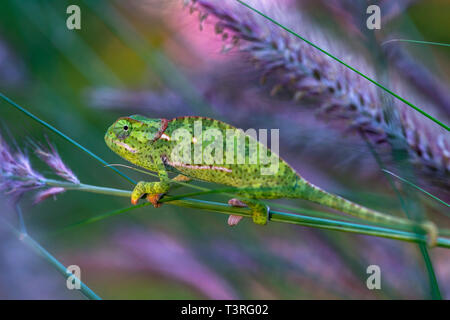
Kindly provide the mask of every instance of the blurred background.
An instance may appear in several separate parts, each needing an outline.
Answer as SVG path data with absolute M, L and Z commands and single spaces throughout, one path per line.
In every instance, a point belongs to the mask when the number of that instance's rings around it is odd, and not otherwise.
M 204 18 L 177 0 L 99 1 L 2 0 L 0 4 L 0 91 L 110 163 L 125 163 L 106 147 L 102 138 L 108 126 L 118 117 L 137 113 L 153 117 L 169 118 L 186 115 L 212 116 L 241 128 L 280 128 L 280 155 L 308 180 L 323 188 L 375 209 L 402 216 L 402 203 L 365 141 L 344 122 L 328 121 L 314 109 L 314 101 L 294 102 L 287 91 L 275 83 L 261 81 L 266 75 L 259 70 L 261 62 L 248 55 L 243 47 L 233 48 L 216 34 L 213 17 Z M 107 299 L 428 299 L 434 297 L 423 255 L 417 244 L 277 223 L 259 229 L 246 218 L 236 227 L 228 228 L 225 215 L 167 205 L 157 209 L 147 207 L 66 230 L 68 225 L 130 205 L 126 198 L 68 191 L 34 205 L 32 191 L 19 200 L 28 232 L 64 265 L 80 265 L 82 280 L 101 297 Z M 271 11 L 283 24 L 283 6 L 307 18 L 311 25 L 296 27 L 298 33 L 319 29 L 331 52 L 360 56 L 365 62 L 360 67 L 371 65 L 383 83 L 387 74 L 394 88 L 401 81 L 404 96 L 413 101 L 426 101 L 420 105 L 447 124 L 450 112 L 449 90 L 450 51 L 447 47 L 402 43 L 382 44 L 386 40 L 400 38 L 450 43 L 450 3 L 444 0 L 376 2 L 382 9 L 382 30 L 375 34 L 365 28 L 367 1 L 280 1 L 279 12 Z M 67 290 L 64 279 L 40 257 L 26 247 L 4 227 L 0 227 L 0 299 L 82 299 L 80 292 Z M 28 138 L 44 142 L 46 136 L 56 147 L 63 160 L 83 183 L 131 190 L 131 184 L 69 143 L 2 101 L 0 105 L 1 133 L 8 144 L 27 151 L 34 169 L 47 176 L 53 175 L 34 155 Z M 414 210 L 424 213 L 441 227 L 448 228 L 449 209 L 396 181 L 405 202 Z M 430 257 L 442 298 L 450 299 L 450 253 L 448 249 L 437 248 L 429 251 Z M 418 176 L 418 184 L 445 200 L 449 200 L 448 171 Z M 396 172 L 405 172 L 407 165 L 394 156 L 389 146 L 380 145 L 377 149 L 383 162 Z M 368 290 L 366 267 L 374 264 L 380 266 L 382 273 L 382 290 Z M 16 206 L 7 195 L 0 195 L 1 216 L 18 226 Z M 66 8 L 75 3 L 81 8 L 81 30 L 68 30 Z M 301 200 L 280 201 L 293 207 L 322 209 Z M 443 160 L 449 166 L 448 135 L 445 131 Z M 135 180 L 146 180 L 147 176 L 120 168 Z M 366 81 L 358 87 L 383 95 Z M 225 196 L 209 196 L 201 198 L 226 202 Z M 236 15 L 247 14 L 246 9 L 233 7 Z M 430 133 L 430 140 L 442 141 Z M 426 128 L 436 126 L 427 122 Z

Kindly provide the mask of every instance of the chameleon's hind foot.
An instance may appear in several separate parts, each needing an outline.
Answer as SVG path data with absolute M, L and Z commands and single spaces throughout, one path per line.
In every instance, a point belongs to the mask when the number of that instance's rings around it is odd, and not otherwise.
M 248 207 L 251 209 L 253 222 L 260 225 L 265 225 L 269 219 L 269 214 L 270 208 L 262 202 L 255 200 L 250 200 L 252 199 L 242 201 L 238 199 L 233 198 L 228 201 L 228 204 L 235 207 Z M 231 225 L 235 225 L 241 220 L 236 218 L 232 218 L 233 214 L 229 219 L 228 223 L 230 224 L 230 219 L 233 224 Z M 234 223 L 236 219 L 238 222 Z M 238 216 L 233 216 L 236 217 Z
M 131 204 L 136 205 L 141 198 L 146 197 L 155 207 L 159 207 L 161 204 L 157 202 L 160 200 L 163 195 L 169 191 L 169 184 L 165 182 L 148 182 L 140 181 L 136 186 L 132 192 L 131 199 Z
M 229 215 L 228 220 L 227 222 L 229 226 L 234 226 L 236 225 L 242 220 L 243 216 L 233 215 Z
M 238 199 L 234 198 L 233 198 L 228 201 L 228 203 L 229 205 L 235 207 L 247 207 L 247 205 L 242 201 Z
M 230 215 L 228 218 L 228 225 L 230 226 L 234 226 L 238 224 L 241 221 L 243 217 L 242 216 L 234 215 Z M 228 201 L 228 203 L 229 205 L 235 207 L 247 207 L 247 205 L 239 199 L 233 198 Z
M 430 221 L 426 221 L 421 224 L 421 226 L 426 233 L 427 235 L 427 245 L 431 248 L 435 246 L 436 246 L 438 237 L 438 229 L 436 225 L 432 222 Z

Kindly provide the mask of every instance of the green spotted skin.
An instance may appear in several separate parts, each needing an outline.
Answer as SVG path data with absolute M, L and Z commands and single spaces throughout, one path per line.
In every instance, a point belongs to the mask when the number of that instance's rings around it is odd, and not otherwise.
M 105 141 L 110 148 L 121 157 L 136 165 L 158 173 L 161 182 L 145 183 L 140 183 L 138 190 L 135 189 L 135 202 L 143 194 L 162 194 L 169 191 L 170 180 L 167 173 L 172 172 L 180 174 L 187 177 L 239 188 L 237 194 L 250 199 L 245 202 L 253 212 L 253 221 L 258 224 L 265 224 L 268 219 L 268 208 L 257 199 L 296 198 L 301 198 L 377 223 L 392 223 L 407 226 L 418 226 L 416 222 L 391 216 L 363 207 L 336 195 L 331 194 L 315 186 L 304 179 L 282 159 L 278 158 L 278 170 L 272 175 L 261 175 L 261 169 L 269 167 L 257 156 L 257 163 L 251 164 L 249 160 L 250 141 L 255 143 L 262 150 L 256 154 L 266 152 L 270 156 L 272 151 L 249 136 L 245 144 L 245 164 L 238 164 L 237 153 L 229 165 L 225 159 L 226 142 L 226 129 L 237 129 L 229 124 L 213 119 L 201 117 L 181 117 L 170 120 L 162 119 L 153 119 L 138 115 L 119 118 L 106 132 Z M 209 129 L 219 130 L 223 137 L 223 163 L 208 164 L 203 162 L 197 163 L 193 162 L 195 154 L 194 145 L 203 139 L 202 147 L 206 148 L 213 140 L 206 136 L 196 137 L 194 128 L 196 122 L 201 124 L 203 135 Z M 191 154 L 192 162 L 185 163 L 172 159 L 172 152 L 179 142 L 174 136 L 178 129 L 186 130 L 192 137 Z M 244 132 L 237 132 L 238 139 Z

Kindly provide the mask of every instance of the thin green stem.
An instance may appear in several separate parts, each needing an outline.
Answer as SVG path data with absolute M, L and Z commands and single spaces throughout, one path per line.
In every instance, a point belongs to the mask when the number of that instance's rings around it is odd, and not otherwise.
M 388 40 L 380 44 L 382 45 L 382 46 L 392 42 L 403 42 L 419 44 L 423 44 L 441 46 L 450 47 L 450 44 L 446 43 L 435 42 L 418 40 L 406 39 L 390 39 L 392 40 Z
M 441 300 L 442 298 L 439 287 L 439 284 L 437 280 L 432 262 L 427 249 L 426 244 L 418 242 L 418 245 L 426 267 L 430 285 L 432 298 Z M 375 159 L 380 168 L 385 175 L 392 188 L 396 194 L 401 204 L 403 210 L 408 218 L 410 217 L 406 204 L 404 201 L 402 196 L 397 188 L 394 183 L 391 176 L 389 176 L 385 170 L 383 163 L 372 145 L 368 139 L 362 131 L 361 135 Z
M 31 249 L 36 253 L 41 256 L 61 274 L 66 280 L 70 277 L 79 281 L 80 285 L 80 292 L 89 299 L 94 300 L 101 300 L 101 298 L 85 284 L 83 282 L 70 272 L 68 272 L 66 267 L 61 263 L 52 255 L 36 241 L 26 233 L 21 232 L 16 229 L 5 220 L 3 220 L 4 225 L 6 225 L 17 237 L 21 242 Z
M 301 214 L 295 214 L 274 210 L 270 210 L 270 221 L 293 224 L 330 230 L 341 231 L 381 237 L 410 242 L 426 244 L 427 240 L 426 235 L 417 233 L 410 231 L 351 222 L 310 216 Z M 241 208 L 233 207 L 227 204 L 216 202 L 196 199 L 175 197 L 168 196 L 164 198 L 164 202 L 171 205 L 204 210 L 227 214 L 239 215 L 245 217 L 251 217 L 251 211 L 247 208 Z M 54 180 L 47 180 L 48 185 L 63 187 L 67 189 L 124 197 L 131 197 L 131 191 L 84 184 L 73 184 L 66 182 Z M 145 203 L 139 205 L 121 209 L 77 223 L 71 226 L 77 226 L 101 220 L 105 218 L 149 205 L 149 203 Z M 445 248 L 450 248 L 450 239 L 438 237 L 437 242 L 437 246 Z
M 421 188 L 415 184 L 401 177 L 386 169 L 383 169 L 381 170 L 391 175 L 405 183 L 422 192 L 430 197 L 435 200 L 442 204 L 447 205 L 445 206 L 450 207 L 450 205 L 444 201 L 439 198 L 428 192 L 422 188 Z

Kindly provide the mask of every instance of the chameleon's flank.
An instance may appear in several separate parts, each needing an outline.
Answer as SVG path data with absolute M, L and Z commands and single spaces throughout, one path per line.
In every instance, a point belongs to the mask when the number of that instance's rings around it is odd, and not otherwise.
M 187 182 L 193 178 L 234 187 L 239 199 L 230 199 L 229 204 L 233 206 L 248 206 L 252 211 L 252 217 L 255 224 L 265 225 L 269 219 L 269 207 L 257 199 L 296 198 L 305 199 L 373 222 L 420 228 L 428 234 L 430 246 L 437 240 L 437 227 L 430 221 L 420 223 L 384 214 L 361 206 L 336 195 L 331 194 L 305 180 L 291 167 L 262 144 L 231 125 L 214 119 L 199 117 L 181 117 L 170 120 L 164 119 L 153 119 L 138 115 L 133 115 L 128 117 L 121 117 L 106 131 L 105 140 L 108 146 L 120 156 L 134 164 L 157 173 L 161 181 L 155 182 L 139 182 L 132 192 L 131 201 L 134 205 L 145 196 L 156 208 L 161 205 L 158 201 L 169 191 L 174 182 L 179 181 Z M 211 163 L 211 159 L 203 156 L 207 150 L 211 153 L 211 146 L 218 143 L 217 137 L 205 135 L 205 132 L 216 132 L 223 138 L 219 145 L 222 150 L 230 151 L 225 138 L 231 129 L 235 134 L 232 146 L 231 161 L 228 153 L 214 153 L 215 162 Z M 188 156 L 180 159 L 179 154 L 181 139 L 179 132 L 183 132 L 189 137 Z M 277 169 L 271 174 L 262 174 L 263 170 L 271 166 L 261 156 L 262 154 L 277 158 Z M 230 216 L 228 221 L 230 225 L 238 224 L 240 217 Z M 200 121 L 202 130 L 199 137 L 194 128 Z M 168 175 L 169 171 L 177 174 L 176 178 L 170 179 Z M 244 149 L 240 148 L 238 141 L 244 141 Z M 257 156 L 253 157 L 254 146 L 257 146 Z M 200 143 L 200 157 L 196 157 L 199 153 L 198 144 Z

